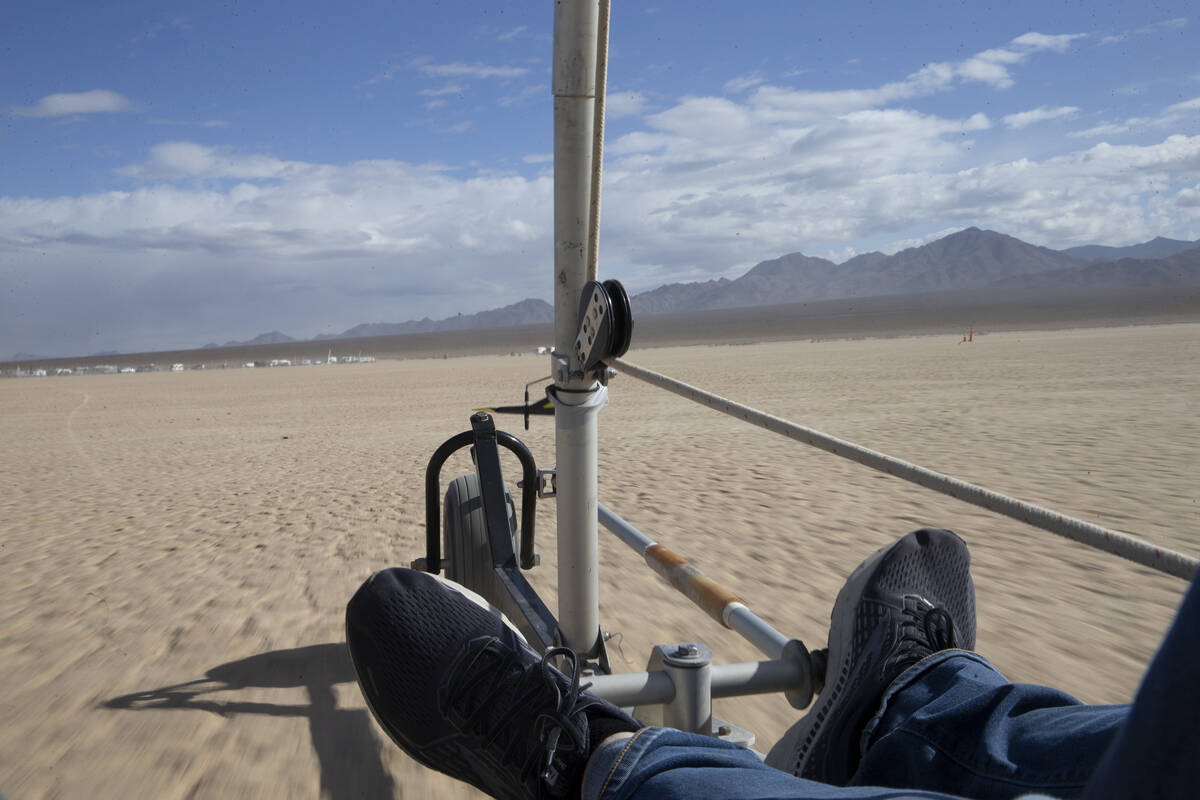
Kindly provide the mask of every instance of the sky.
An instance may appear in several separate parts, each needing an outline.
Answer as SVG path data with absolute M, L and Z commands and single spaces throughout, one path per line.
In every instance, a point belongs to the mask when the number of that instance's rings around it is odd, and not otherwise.
M 550 92 L 552 2 L 227 2 L 6 0 L 0 49 L 0 360 L 19 352 L 58 356 L 194 347 L 279 330 L 298 338 L 340 332 L 358 323 L 446 317 L 552 295 L 552 98 Z M 794 252 L 842 260 L 869 251 L 895 252 L 973 225 L 1053 248 L 1200 237 L 1200 27 L 1192 3 L 928 2 L 663 2 L 613 4 L 600 270 L 636 292 L 671 282 L 738 276 L 759 261 Z

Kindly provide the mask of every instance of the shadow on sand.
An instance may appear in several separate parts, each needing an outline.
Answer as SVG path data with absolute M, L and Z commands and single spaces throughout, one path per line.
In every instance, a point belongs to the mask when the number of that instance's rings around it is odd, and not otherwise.
M 165 709 L 194 709 L 222 715 L 249 714 L 307 718 L 313 745 L 319 761 L 321 796 L 336 800 L 347 798 L 393 798 L 395 785 L 380 758 L 379 744 L 372 731 L 373 721 L 365 709 L 337 709 L 334 684 L 355 681 L 356 677 L 344 643 L 327 643 L 293 649 L 267 652 L 211 668 L 200 679 L 114 698 L 103 703 L 106 708 L 136 710 Z M 210 693 L 253 688 L 306 688 L 310 705 L 286 705 L 206 699 L 201 696 Z

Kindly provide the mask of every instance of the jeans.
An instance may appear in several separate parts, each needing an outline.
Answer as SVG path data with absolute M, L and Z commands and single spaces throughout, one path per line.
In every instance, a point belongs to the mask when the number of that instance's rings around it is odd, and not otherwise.
M 912 667 L 892 682 L 863 735 L 861 765 L 847 788 L 807 781 L 764 765 L 750 750 L 715 739 L 666 728 L 644 728 L 629 739 L 613 742 L 595 751 L 583 782 L 583 800 L 638 798 L 736 799 L 767 798 L 982 798 L 1045 797 L 1102 800 L 1133 798 L 1187 798 L 1200 796 L 1200 580 L 1193 583 L 1131 706 L 1086 706 L 1067 694 L 1041 686 L 1010 683 L 981 656 L 963 651 L 942 651 Z

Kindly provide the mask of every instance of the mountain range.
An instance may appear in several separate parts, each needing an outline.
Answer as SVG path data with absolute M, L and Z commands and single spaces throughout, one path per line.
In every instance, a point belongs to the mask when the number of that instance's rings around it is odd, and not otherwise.
M 1161 238 L 1125 247 L 1090 245 L 1058 250 L 1033 245 L 1002 233 L 971 227 L 918 247 L 909 248 L 891 255 L 875 252 L 858 255 L 840 264 L 826 259 L 793 253 L 761 262 L 736 279 L 723 278 L 701 282 L 668 284 L 630 297 L 635 316 L 770 305 L 848 298 L 991 288 L 1048 290 L 1129 289 L 1152 287 L 1200 286 L 1200 242 Z M 541 299 L 528 299 L 500 308 L 438 320 L 425 319 L 396 323 L 364 323 L 337 334 L 318 335 L 319 340 L 494 328 L 553 322 L 553 307 Z M 245 342 L 229 342 L 226 346 L 294 341 L 282 333 L 273 332 Z

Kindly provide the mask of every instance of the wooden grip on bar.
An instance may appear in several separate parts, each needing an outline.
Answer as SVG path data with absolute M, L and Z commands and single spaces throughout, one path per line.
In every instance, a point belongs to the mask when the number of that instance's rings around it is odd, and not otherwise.
M 723 612 L 729 603 L 740 602 L 739 598 L 727 589 L 711 579 L 706 577 L 678 554 L 661 544 L 653 544 L 644 551 L 644 559 L 651 568 L 723 626 L 730 627 L 725 621 Z

